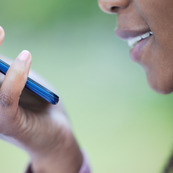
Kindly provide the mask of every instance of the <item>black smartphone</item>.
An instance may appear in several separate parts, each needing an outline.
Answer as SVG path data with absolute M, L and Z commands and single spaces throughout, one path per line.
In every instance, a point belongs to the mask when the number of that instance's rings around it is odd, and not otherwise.
M 32 79 L 28 77 L 25 87 L 36 94 L 52 104 L 57 104 L 59 100 L 59 97 L 55 94 L 43 86 Z M 10 66 L 10 65 L 0 59 L 0 72 L 4 74 L 5 76 L 7 72 Z

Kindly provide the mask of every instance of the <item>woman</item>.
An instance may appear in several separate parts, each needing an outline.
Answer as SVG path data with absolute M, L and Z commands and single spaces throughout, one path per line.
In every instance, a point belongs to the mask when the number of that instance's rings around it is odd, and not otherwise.
M 54 107 L 46 103 L 42 102 L 37 98 L 30 96 L 29 101 L 25 91 L 23 93 L 19 104 L 19 98 L 24 87 L 30 67 L 31 61 L 31 56 L 29 52 L 23 51 L 13 63 L 2 84 L 0 91 L 0 129 L 1 137 L 25 149 L 31 157 L 31 166 L 28 172 L 39 172 L 52 173 L 57 172 L 64 173 L 68 172 L 73 173 L 90 173 L 85 160 L 69 126 L 66 114 L 61 105 L 61 103 Z M 144 67 L 148 81 L 151 87 L 158 92 L 166 94 L 173 92 L 173 43 L 172 34 L 173 26 L 172 22 L 173 14 L 172 9 L 173 5 L 173 1 L 157 0 L 98 0 L 99 5 L 102 10 L 108 13 L 116 13 L 118 24 L 116 32 L 117 36 L 128 41 L 129 44 L 132 48 L 130 52 L 132 59 Z M 1 44 L 4 37 L 4 33 L 2 28 L 0 28 L 0 40 Z M 168 172 L 172 165 L 172 161 L 171 159 L 165 172 Z M 44 103 L 44 110 L 42 108 Z M 27 105 L 32 105 L 32 109 L 30 106 Z

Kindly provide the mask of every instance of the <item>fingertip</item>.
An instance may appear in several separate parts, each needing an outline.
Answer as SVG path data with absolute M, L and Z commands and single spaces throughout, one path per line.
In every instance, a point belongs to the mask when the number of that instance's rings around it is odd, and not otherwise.
M 27 50 L 24 50 L 20 53 L 23 53 L 29 56 L 30 57 L 32 57 L 31 53 Z
M 29 69 L 27 70 L 29 74 L 29 70 L 31 66 L 32 61 L 32 57 L 31 53 L 27 50 L 23 50 L 18 56 L 16 59 L 19 63 L 19 64 L 23 64 L 25 69 Z
M 32 57 L 31 53 L 27 50 L 23 50 L 18 56 L 17 59 L 21 61 L 24 61 L 27 62 L 25 61 L 30 62 L 32 61 Z
M 0 44 L 1 44 L 5 36 L 5 34 L 4 30 L 0 25 Z
M 0 37 L 4 37 L 5 36 L 5 32 L 3 28 L 2 27 L 1 25 L 0 27 Z

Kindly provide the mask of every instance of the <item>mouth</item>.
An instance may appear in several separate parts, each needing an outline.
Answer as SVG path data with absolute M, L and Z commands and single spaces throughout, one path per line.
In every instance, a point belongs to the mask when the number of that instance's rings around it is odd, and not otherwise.
M 134 48 L 135 45 L 141 41 L 148 38 L 152 35 L 153 35 L 153 32 L 151 31 L 149 31 L 145 33 L 136 37 L 129 38 L 128 40 L 128 44 L 130 48 Z
M 131 49 L 130 54 L 131 56 L 133 61 L 140 61 L 140 59 L 141 55 L 144 50 L 147 51 L 146 48 L 149 42 L 153 35 L 153 33 L 150 29 L 137 31 L 131 30 L 123 30 L 117 29 L 119 30 L 115 30 L 117 31 L 115 32 L 117 36 L 126 41 L 127 41 L 127 42 Z

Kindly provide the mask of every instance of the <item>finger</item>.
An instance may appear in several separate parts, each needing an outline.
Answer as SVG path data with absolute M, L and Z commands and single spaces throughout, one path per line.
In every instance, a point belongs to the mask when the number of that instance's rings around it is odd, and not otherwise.
M 17 108 L 20 96 L 24 87 L 26 83 L 29 72 L 29 71 L 31 64 L 31 59 L 32 61 L 31 55 L 28 51 L 24 50 L 26 51 L 22 51 L 14 62 L 10 67 L 6 75 L 1 87 L 0 92 L 0 106 L 2 107 L 6 107 L 13 106 Z
M 5 34 L 5 33 L 2 27 L 0 25 L 0 46 L 2 44 Z

